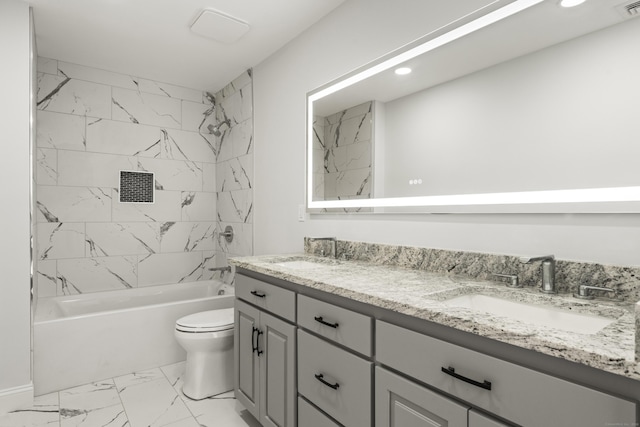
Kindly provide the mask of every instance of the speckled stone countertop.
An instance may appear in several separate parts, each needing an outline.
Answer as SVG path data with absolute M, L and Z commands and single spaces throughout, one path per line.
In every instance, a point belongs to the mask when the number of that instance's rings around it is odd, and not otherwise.
M 345 261 L 308 254 L 281 255 L 233 258 L 229 262 L 237 267 L 285 280 L 297 284 L 461 330 L 499 341 L 561 358 L 634 379 L 640 379 L 640 366 L 635 359 L 635 341 L 636 329 L 633 303 L 598 300 L 587 301 L 574 298 L 569 294 L 545 295 L 530 287 L 514 289 L 506 287 L 504 283 L 471 278 L 467 276 L 437 273 L 358 261 Z M 470 294 L 481 294 L 533 305 L 551 306 L 576 313 L 599 315 L 617 320 L 595 334 L 580 334 L 546 326 L 539 326 L 466 308 L 447 305 L 442 302 L 457 296 Z

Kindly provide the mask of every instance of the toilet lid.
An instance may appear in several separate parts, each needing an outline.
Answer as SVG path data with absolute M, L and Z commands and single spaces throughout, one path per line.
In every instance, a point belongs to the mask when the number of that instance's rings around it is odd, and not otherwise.
M 225 308 L 227 309 L 210 310 L 189 315 L 181 318 L 176 321 L 176 329 L 186 332 L 211 332 L 227 330 L 233 328 L 234 320 L 234 308 Z

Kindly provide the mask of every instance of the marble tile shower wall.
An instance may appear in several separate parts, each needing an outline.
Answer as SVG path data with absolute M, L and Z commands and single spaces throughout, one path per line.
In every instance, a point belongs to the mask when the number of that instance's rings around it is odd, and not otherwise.
M 253 118 L 252 75 L 250 69 L 229 84 L 215 95 L 216 105 L 215 116 L 218 123 L 228 120 L 231 126 L 221 128 L 222 134 L 219 139 L 216 169 L 217 218 L 219 230 L 224 230 L 226 226 L 232 226 L 235 234 L 233 240 L 230 244 L 222 237 L 217 238 L 219 253 L 218 265 L 227 265 L 226 256 L 244 256 L 253 254 Z
M 220 214 L 217 209 L 220 172 L 216 164 L 220 160 L 231 161 L 234 154 L 221 156 L 234 139 L 228 135 L 251 114 L 230 90 L 224 93 L 225 114 L 235 126 L 225 134 L 227 140 L 217 139 L 207 131 L 207 126 L 215 123 L 220 113 L 214 95 L 195 90 L 44 58 L 38 58 L 37 168 L 36 172 L 38 283 L 39 297 L 92 292 L 209 279 L 213 274 L 207 268 L 223 264 L 222 248 L 217 242 Z M 147 171 L 155 173 L 155 204 L 125 204 L 118 201 L 119 170 Z M 249 73 L 236 81 L 252 81 Z M 238 251 L 248 250 L 240 245 Z

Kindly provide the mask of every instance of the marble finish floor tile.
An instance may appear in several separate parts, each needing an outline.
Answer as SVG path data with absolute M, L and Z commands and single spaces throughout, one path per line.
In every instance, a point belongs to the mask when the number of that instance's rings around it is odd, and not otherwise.
M 59 398 L 58 393 L 50 393 L 50 394 L 39 396 L 34 399 L 34 404 L 30 407 L 14 411 L 10 413 L 0 417 L 0 427 L 15 427 L 19 426 L 28 427 L 59 427 L 60 412 L 59 407 Z
M 125 388 L 120 394 L 132 426 L 162 426 L 189 417 L 190 413 L 183 401 L 166 379 L 166 378 L 148 381 Z
M 94 411 L 122 404 L 121 403 L 113 380 L 106 380 L 65 390 L 59 393 L 60 409 L 60 415 L 62 420 L 88 414 Z
M 259 423 L 238 403 L 231 392 L 198 401 L 191 400 L 182 393 L 182 389 L 185 361 L 179 363 L 122 376 L 36 397 L 32 406 L 0 416 L 0 427 L 143 427 L 147 426 L 170 427 L 260 427 Z

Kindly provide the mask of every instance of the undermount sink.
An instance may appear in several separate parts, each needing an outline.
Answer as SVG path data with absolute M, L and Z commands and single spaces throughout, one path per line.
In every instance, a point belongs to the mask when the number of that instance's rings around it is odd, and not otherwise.
M 446 306 L 466 308 L 476 311 L 507 318 L 538 326 L 543 326 L 566 331 L 584 334 L 594 334 L 617 320 L 615 319 L 589 314 L 571 312 L 558 308 L 546 306 L 539 306 L 516 302 L 496 297 L 476 294 L 468 294 L 442 301 Z

